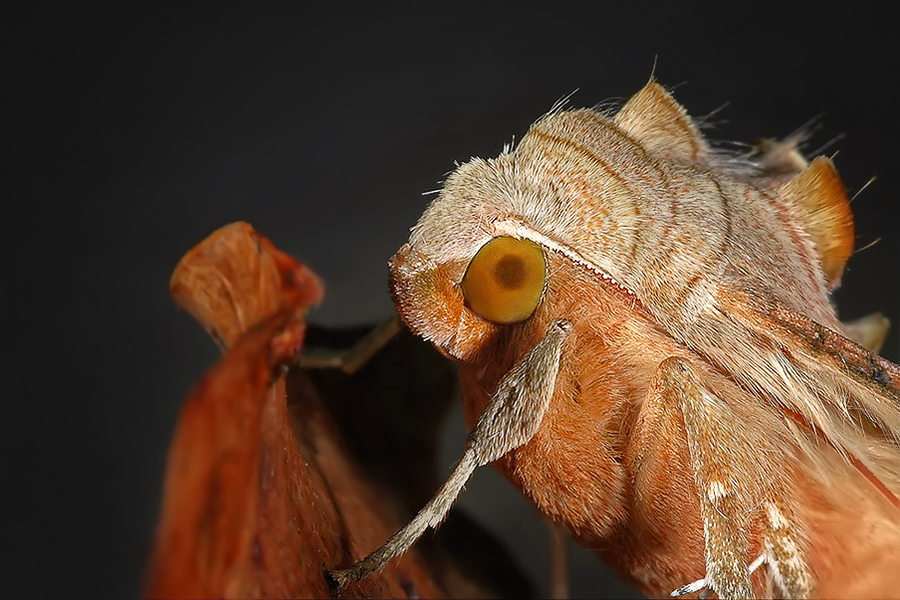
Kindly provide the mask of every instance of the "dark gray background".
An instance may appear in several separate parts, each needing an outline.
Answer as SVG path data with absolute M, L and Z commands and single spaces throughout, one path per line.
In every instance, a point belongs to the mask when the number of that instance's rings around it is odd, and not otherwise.
M 810 5 L 808 14 L 796 15 L 748 4 L 723 12 L 628 5 L 585 11 L 561 2 L 529 10 L 451 4 L 427 12 L 382 8 L 302 9 L 299 4 L 236 8 L 36 9 L 4 19 L 3 123 L 4 207 L 2 322 L 4 401 L 0 447 L 2 513 L 0 579 L 7 594 L 136 596 L 158 508 L 165 453 L 180 401 L 217 353 L 206 334 L 168 300 L 167 280 L 180 255 L 214 229 L 233 220 L 246 219 L 280 247 L 311 265 L 328 283 L 327 299 L 310 319 L 332 325 L 374 322 L 389 314 L 385 261 L 404 240 L 437 183 L 456 161 L 491 155 L 569 92 L 574 106 L 627 97 L 646 83 L 656 56 L 658 77 L 695 116 L 729 103 L 713 136 L 729 141 L 787 134 L 824 111 L 812 148 L 844 134 L 827 152 L 840 151 L 836 162 L 852 192 L 876 174 L 878 181 L 854 201 L 859 247 L 881 237 L 882 241 L 852 259 L 837 298 L 843 316 L 854 317 L 881 309 L 900 322 L 897 288 L 898 202 L 894 20 L 854 5 L 840 13 Z M 462 506 L 487 519 L 486 527 L 544 534 L 528 508 L 505 508 L 516 496 L 486 475 L 473 482 Z M 575 587 L 579 595 L 617 595 L 589 565 Z M 897 360 L 898 336 L 893 333 L 885 354 Z M 447 448 L 459 448 L 459 424 Z M 540 555 L 515 541 L 521 555 Z

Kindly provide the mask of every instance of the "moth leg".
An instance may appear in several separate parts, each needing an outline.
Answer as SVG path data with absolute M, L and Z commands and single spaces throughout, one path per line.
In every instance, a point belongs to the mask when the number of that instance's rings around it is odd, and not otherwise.
M 785 498 L 780 500 L 777 494 L 764 502 L 765 518 L 763 528 L 764 553 L 761 558 L 768 564 L 771 577 L 784 598 L 808 598 L 811 592 L 812 582 L 811 573 L 805 561 L 794 522 L 793 513 Z
M 753 598 L 748 565 L 748 536 L 749 514 L 753 509 L 742 499 L 747 497 L 739 488 L 756 465 L 746 465 L 748 449 L 757 449 L 746 436 L 746 429 L 731 408 L 703 386 L 688 361 L 672 357 L 662 362 L 655 373 L 653 389 L 660 396 L 657 400 L 667 405 L 680 407 L 683 419 L 691 466 L 699 499 L 699 510 L 704 532 L 706 574 L 704 579 L 675 590 L 673 596 L 694 592 L 706 587 L 717 592 L 720 598 Z
M 349 348 L 341 350 L 317 349 L 303 349 L 298 361 L 299 366 L 303 368 L 339 368 L 348 374 L 353 374 L 402 330 L 403 324 L 396 312 L 391 317 L 374 328 L 362 338 Z
M 714 590 L 708 586 L 706 578 L 702 578 L 678 588 L 669 594 L 673 597 L 681 596 L 699 591 L 698 598 L 700 600 L 708 598 L 714 593 Z M 765 562 L 766 555 L 762 554 L 748 566 L 748 570 L 751 575 Z
M 552 397 L 559 368 L 561 350 L 572 326 L 568 320 L 556 320 L 551 323 L 542 340 L 502 378 L 494 394 L 470 432 L 463 455 L 447 479 L 431 500 L 408 524 L 395 534 L 380 548 L 350 567 L 328 572 L 338 589 L 383 567 L 388 561 L 404 552 L 429 528 L 436 527 L 444 518 L 475 469 L 498 459 L 510 451 L 527 443 L 537 431 Z
M 812 577 L 804 559 L 796 527 L 791 497 L 771 474 L 775 468 L 764 464 L 764 441 L 753 434 L 729 405 L 714 395 L 703 385 L 687 360 L 669 358 L 658 367 L 654 384 L 661 401 L 671 406 L 679 406 L 684 420 L 685 434 L 699 498 L 700 515 L 704 526 L 706 565 L 706 577 L 671 592 L 673 596 L 699 591 L 716 591 L 721 598 L 752 598 L 751 574 L 764 563 L 768 565 L 771 579 L 785 598 L 805 598 L 810 594 Z M 761 555 L 748 566 L 748 531 L 751 519 L 757 517 L 761 529 L 763 550 Z

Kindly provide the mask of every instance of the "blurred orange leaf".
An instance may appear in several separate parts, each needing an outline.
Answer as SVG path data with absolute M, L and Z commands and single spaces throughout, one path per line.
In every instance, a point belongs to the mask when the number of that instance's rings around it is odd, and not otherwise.
M 171 292 L 176 302 L 195 317 L 226 351 L 222 359 L 202 378 L 184 404 L 169 452 L 162 510 L 147 576 L 148 597 L 327 597 L 332 595 L 323 571 L 349 563 L 378 546 L 398 528 L 403 511 L 396 499 L 371 485 L 344 449 L 340 436 L 314 388 L 305 377 L 292 378 L 291 401 L 294 419 L 289 415 L 282 367 L 296 356 L 303 342 L 305 309 L 322 298 L 322 285 L 313 273 L 277 249 L 245 223 L 236 223 L 218 230 L 183 257 L 172 277 Z M 415 550 L 341 593 L 353 596 L 401 598 L 444 595 L 423 558 Z

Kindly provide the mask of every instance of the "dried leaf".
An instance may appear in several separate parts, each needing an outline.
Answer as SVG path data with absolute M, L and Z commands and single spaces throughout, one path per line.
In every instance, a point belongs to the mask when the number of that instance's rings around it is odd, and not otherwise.
M 170 282 L 170 292 L 177 305 L 191 314 L 223 349 L 233 343 L 253 325 L 287 306 L 297 307 L 299 317 L 305 314 L 306 307 L 321 302 L 324 289 L 318 277 L 306 267 L 275 248 L 270 241 L 260 235 L 247 223 L 238 222 L 220 228 L 188 252 L 177 265 Z
M 272 379 L 300 348 L 304 332 L 303 315 L 308 304 L 322 298 L 322 286 L 312 273 L 279 251 L 247 224 L 239 223 L 220 229 L 185 256 L 174 273 L 171 286 L 176 302 L 194 315 L 222 346 L 232 345 L 185 402 L 169 453 L 162 512 L 148 572 L 147 594 L 152 597 L 326 597 L 332 595 L 323 570 L 347 563 L 381 544 L 399 526 L 401 510 L 392 498 L 371 486 L 349 457 L 315 390 L 302 375 L 292 379 L 291 402 L 298 422 L 296 431 L 288 412 L 284 378 Z M 414 551 L 373 576 L 345 590 L 347 595 L 372 597 L 443 596 L 420 554 Z

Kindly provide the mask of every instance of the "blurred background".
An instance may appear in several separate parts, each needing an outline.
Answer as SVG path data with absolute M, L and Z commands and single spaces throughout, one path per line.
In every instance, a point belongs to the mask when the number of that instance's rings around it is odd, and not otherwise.
M 222 224 L 245 219 L 282 249 L 309 264 L 327 283 L 326 301 L 309 316 L 312 322 L 331 326 L 375 323 L 390 314 L 385 262 L 405 239 L 438 183 L 458 161 L 495 155 L 557 101 L 573 92 L 573 107 L 629 97 L 647 81 L 655 61 L 657 77 L 694 116 L 720 109 L 711 138 L 744 141 L 789 134 L 818 114 L 822 125 L 808 147 L 828 146 L 851 194 L 876 175 L 878 180 L 853 201 L 859 248 L 881 240 L 852 258 L 835 301 L 846 319 L 882 310 L 900 326 L 897 111 L 892 83 L 895 66 L 894 19 L 858 7 L 796 15 L 751 4 L 725 12 L 621 3 L 585 11 L 560 2 L 535 10 L 449 3 L 427 11 L 383 7 L 301 8 L 300 4 L 171 7 L 35 8 L 4 18 L 3 114 L 4 210 L 2 314 L 6 392 L 0 426 L 0 495 L 2 499 L 0 577 L 6 593 L 43 597 L 84 593 L 102 597 L 137 596 L 157 514 L 166 450 L 182 399 L 219 353 L 205 333 L 169 300 L 168 276 L 183 253 Z M 465 491 L 460 506 L 509 543 L 526 572 L 546 591 L 546 533 L 530 506 L 487 469 Z M 587 553 L 577 553 L 572 594 L 584 597 L 620 597 L 630 592 L 607 578 Z M 464 433 L 458 411 L 448 426 L 445 464 L 455 461 Z M 899 336 L 894 331 L 883 353 L 897 361 Z

